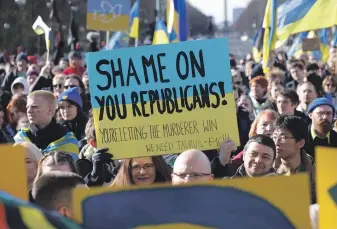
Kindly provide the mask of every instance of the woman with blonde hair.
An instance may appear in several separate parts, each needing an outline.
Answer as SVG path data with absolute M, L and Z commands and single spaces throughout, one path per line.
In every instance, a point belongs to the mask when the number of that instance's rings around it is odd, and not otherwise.
M 128 159 L 124 159 L 118 173 L 113 182 L 111 186 L 128 186 L 133 184 L 140 185 L 151 184 L 161 182 L 171 182 L 171 175 L 172 171 L 170 167 L 166 163 L 164 159 L 160 156 L 153 156 L 151 157 L 147 157 Z
M 29 189 L 31 189 L 32 185 L 37 173 L 38 165 L 38 164 L 40 160 L 43 156 L 40 149 L 39 149 L 33 144 L 29 142 L 23 142 L 19 143 L 16 143 L 12 146 L 16 147 L 20 146 L 24 148 L 25 150 L 25 160 L 27 173 L 27 177 Z

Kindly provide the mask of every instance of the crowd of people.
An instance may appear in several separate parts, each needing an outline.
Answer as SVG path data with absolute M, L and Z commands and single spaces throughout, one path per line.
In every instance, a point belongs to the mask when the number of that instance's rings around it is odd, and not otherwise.
M 76 51 L 71 51 L 67 58 L 62 58 L 57 65 L 47 61 L 41 66 L 36 57 L 22 52 L 11 58 L 3 53 L 0 57 L 0 142 L 24 147 L 26 151 L 26 164 L 30 201 L 46 209 L 56 211 L 66 217 L 72 218 L 71 189 L 83 184 L 88 187 L 107 186 L 111 187 L 169 182 L 175 185 L 197 180 L 209 180 L 226 178 L 289 175 L 304 172 L 310 173 L 311 203 L 316 204 L 315 169 L 315 145 L 337 147 L 337 122 L 335 122 L 337 101 L 337 56 L 336 49 L 331 49 L 329 61 L 325 64 L 304 54 L 298 59 L 290 58 L 283 52 L 279 52 L 273 57 L 271 70 L 265 74 L 260 63 L 254 61 L 249 53 L 245 59 L 238 61 L 234 55 L 230 55 L 231 73 L 237 111 L 237 119 L 241 145 L 236 144 L 230 139 L 225 140 L 217 150 L 210 150 L 203 152 L 197 149 L 192 149 L 172 155 L 147 157 L 119 160 L 115 160 L 109 150 L 97 148 L 95 127 L 91 111 L 89 81 L 82 55 Z

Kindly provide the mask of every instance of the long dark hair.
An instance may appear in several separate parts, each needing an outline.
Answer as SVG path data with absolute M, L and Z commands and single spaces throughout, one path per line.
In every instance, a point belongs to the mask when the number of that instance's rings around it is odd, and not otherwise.
M 172 169 L 170 168 L 162 157 L 163 156 L 151 156 L 152 160 L 156 170 L 156 175 L 154 183 L 163 182 L 171 182 L 171 177 Z M 130 166 L 132 161 L 132 159 L 124 159 L 118 173 L 111 186 L 128 186 L 132 184 L 134 184 L 134 182 L 131 175 L 131 170 Z

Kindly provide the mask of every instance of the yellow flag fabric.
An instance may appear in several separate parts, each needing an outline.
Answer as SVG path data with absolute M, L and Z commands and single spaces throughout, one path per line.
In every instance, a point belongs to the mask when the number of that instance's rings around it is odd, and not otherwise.
M 32 27 L 36 34 L 39 35 L 45 34 L 46 47 L 48 51 L 50 47 L 50 39 L 49 34 L 51 30 L 51 28 L 46 25 L 42 19 L 41 16 L 38 16 L 38 17 L 34 23 Z
M 315 30 L 332 27 L 332 26 L 337 25 L 337 4 L 336 0 L 298 0 L 296 1 L 292 0 L 288 0 L 278 8 L 278 23 L 277 36 L 281 44 L 288 39 L 290 35 L 306 31 Z
M 269 70 L 270 63 L 269 56 L 270 52 L 274 49 L 276 41 L 276 37 L 275 36 L 276 32 L 276 28 L 277 0 L 268 0 L 265 11 L 265 14 L 263 24 L 264 31 L 263 46 L 263 70 L 266 74 Z

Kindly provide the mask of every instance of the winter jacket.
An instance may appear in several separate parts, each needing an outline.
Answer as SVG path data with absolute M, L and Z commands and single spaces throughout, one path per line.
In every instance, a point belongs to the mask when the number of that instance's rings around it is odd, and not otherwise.
M 64 126 L 68 131 L 73 132 L 78 141 L 82 140 L 85 136 L 85 128 L 87 120 L 86 116 L 83 113 L 79 112 L 77 116 L 72 120 L 68 121 L 62 119 L 59 121 L 60 125 Z
M 312 203 L 316 203 L 316 191 L 315 172 L 315 166 L 314 159 L 303 150 L 302 150 L 300 154 L 301 154 L 301 163 L 299 167 L 297 169 L 295 173 L 304 172 L 308 172 L 310 177 L 311 193 L 311 199 Z M 290 171 L 289 170 L 286 166 L 281 163 L 277 163 L 277 160 L 274 164 L 274 168 L 277 174 L 284 175 L 291 175 Z

